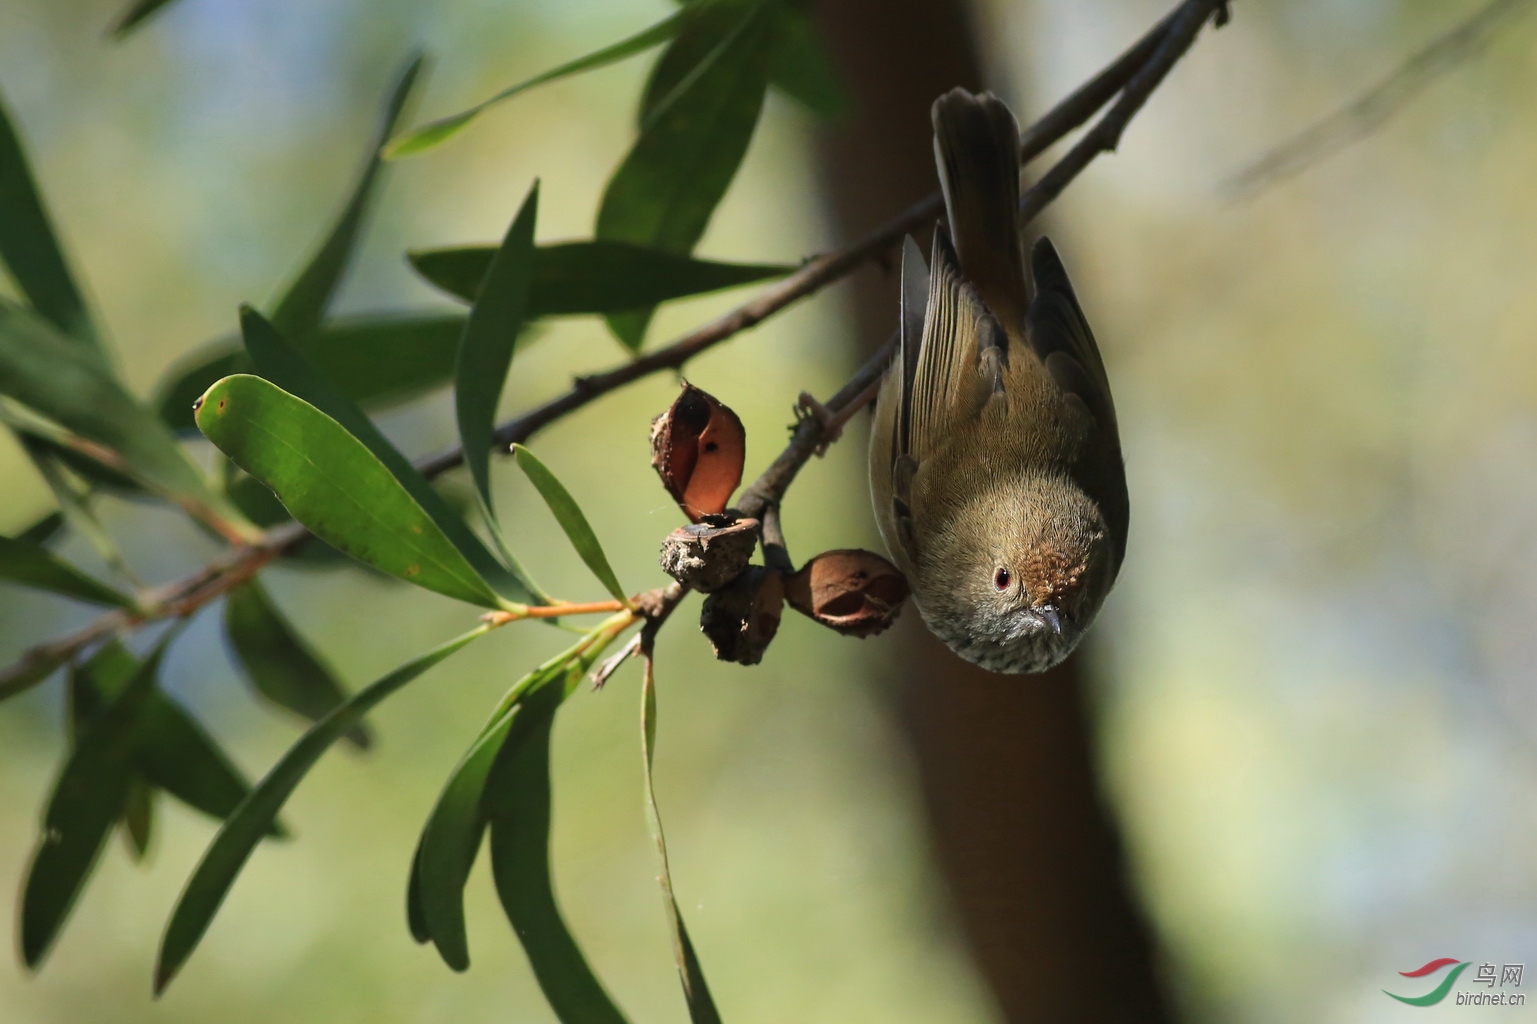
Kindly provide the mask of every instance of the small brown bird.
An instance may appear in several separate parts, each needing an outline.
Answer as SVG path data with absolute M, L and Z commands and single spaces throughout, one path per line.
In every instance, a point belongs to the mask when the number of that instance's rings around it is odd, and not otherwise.
M 959 655 L 990 670 L 1009 673 L 1042 672 L 1072 653 L 1118 576 L 1130 518 L 1122 457 L 1107 375 L 1097 346 L 1054 247 L 1043 237 L 1034 246 L 1027 276 L 1020 236 L 1018 127 L 1012 112 L 997 97 L 954 89 L 933 104 L 934 141 L 949 228 L 936 228 L 929 269 L 911 237 L 903 248 L 900 347 L 879 392 L 870 456 L 871 487 L 878 524 L 895 561 L 911 582 L 916 603 L 928 627 Z

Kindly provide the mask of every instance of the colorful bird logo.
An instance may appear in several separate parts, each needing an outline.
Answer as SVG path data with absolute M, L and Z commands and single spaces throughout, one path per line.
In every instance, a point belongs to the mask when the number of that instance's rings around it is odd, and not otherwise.
M 1428 1006 L 1437 1004 L 1446 997 L 1458 977 L 1471 962 L 1458 961 L 1456 958 L 1445 957 L 1435 959 L 1412 971 L 1399 972 L 1403 977 L 1416 978 L 1429 976 L 1450 965 L 1456 965 L 1435 989 L 1424 995 L 1416 997 L 1410 997 L 1399 995 L 1383 990 L 1389 996 L 1406 1004 L 1417 1006 Z

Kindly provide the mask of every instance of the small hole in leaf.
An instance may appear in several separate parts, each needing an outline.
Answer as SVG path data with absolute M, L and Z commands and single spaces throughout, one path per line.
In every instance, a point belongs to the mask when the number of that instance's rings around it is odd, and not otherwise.
M 712 453 L 718 450 L 719 444 L 713 441 L 708 441 L 704 446 L 705 452 Z

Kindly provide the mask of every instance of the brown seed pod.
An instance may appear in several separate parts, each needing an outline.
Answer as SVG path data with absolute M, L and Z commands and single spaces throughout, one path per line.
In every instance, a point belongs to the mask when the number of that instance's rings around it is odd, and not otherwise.
M 745 459 L 745 431 L 737 414 L 704 391 L 686 383 L 682 392 L 672 406 L 653 421 L 651 432 L 652 463 L 668 491 L 692 521 L 697 522 L 705 515 L 723 512 L 740 483 Z
M 705 522 L 679 527 L 667 537 L 661 548 L 660 563 L 665 572 L 680 583 L 708 594 L 726 586 L 746 569 L 758 542 L 760 523 L 757 519 L 708 516 Z
M 700 627 L 710 641 L 718 659 L 746 665 L 757 664 L 778 629 L 784 597 L 784 577 L 780 572 L 759 566 L 750 566 L 728 586 L 708 596 L 702 608 Z
M 887 560 L 871 552 L 857 549 L 843 549 L 825 552 L 813 558 L 785 582 L 785 596 L 792 607 L 822 624 L 843 634 L 864 637 L 880 633 L 895 621 L 910 590 L 904 575 Z

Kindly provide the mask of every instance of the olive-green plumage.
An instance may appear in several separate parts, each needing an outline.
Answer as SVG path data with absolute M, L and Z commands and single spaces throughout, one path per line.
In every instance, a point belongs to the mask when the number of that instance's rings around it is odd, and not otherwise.
M 1103 362 L 1060 260 L 1045 237 L 1035 243 L 1027 272 L 1019 234 L 1018 124 L 1002 100 L 955 89 L 933 105 L 936 158 L 945 197 L 948 227 L 936 228 L 929 268 L 910 237 L 903 250 L 901 344 L 879 393 L 870 454 L 871 483 L 877 523 L 897 564 L 909 578 L 919 610 L 929 627 L 962 657 L 998 672 L 1041 672 L 1070 654 L 1099 609 L 1120 568 L 1127 534 L 1128 503 L 1116 420 Z

